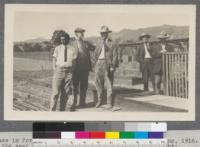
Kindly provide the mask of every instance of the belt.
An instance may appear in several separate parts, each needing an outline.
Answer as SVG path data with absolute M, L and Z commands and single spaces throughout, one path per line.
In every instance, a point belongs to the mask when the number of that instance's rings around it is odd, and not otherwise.
M 55 67 L 58 69 L 62 69 L 71 70 L 73 68 L 71 67 Z

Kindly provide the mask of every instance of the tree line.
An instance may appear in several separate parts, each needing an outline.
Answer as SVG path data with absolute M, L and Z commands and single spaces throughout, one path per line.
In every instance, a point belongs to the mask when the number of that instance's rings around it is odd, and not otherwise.
M 14 43 L 14 48 L 13 46 L 14 52 L 32 52 L 47 51 L 51 51 L 51 50 L 53 47 L 51 43 L 47 41 L 42 41 L 44 42 L 26 42 Z

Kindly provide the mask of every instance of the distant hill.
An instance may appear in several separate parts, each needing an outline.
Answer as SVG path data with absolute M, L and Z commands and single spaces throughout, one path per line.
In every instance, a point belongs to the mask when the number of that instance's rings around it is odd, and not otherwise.
M 41 37 L 37 37 L 39 38 L 31 39 L 22 41 L 18 41 L 14 43 L 39 43 L 49 41 L 49 40 Z
M 138 38 L 143 32 L 151 34 L 152 37 L 151 38 L 152 41 L 157 40 L 156 36 L 162 31 L 166 31 L 167 33 L 171 35 L 171 39 L 176 38 L 182 38 L 189 37 L 189 27 L 187 26 L 179 26 L 165 25 L 161 25 L 163 26 L 158 26 L 145 28 L 135 29 L 137 30 L 128 29 L 124 29 L 118 32 L 115 32 L 111 33 L 111 37 L 113 40 L 117 40 L 120 42 L 118 43 L 131 42 L 138 42 Z M 98 38 L 96 36 L 92 37 L 90 37 L 87 39 L 93 42 Z
M 138 37 L 144 32 L 151 34 L 151 40 L 153 41 L 157 40 L 156 36 L 162 31 L 166 31 L 167 33 L 171 35 L 171 39 L 173 39 L 184 38 L 189 37 L 189 26 L 181 26 L 165 25 L 161 25 L 163 26 L 159 26 L 144 28 L 137 29 L 135 30 L 129 29 L 125 29 L 118 31 L 120 32 L 115 32 L 111 33 L 111 37 L 115 42 L 119 43 L 134 42 L 138 42 Z M 52 45 L 48 39 L 42 38 L 41 37 L 33 39 L 14 43 L 14 51 L 49 51 L 52 49 Z M 85 39 L 92 42 L 95 44 L 95 42 L 100 38 L 96 36 L 92 36 Z
M 37 39 L 33 39 L 19 42 L 14 42 L 14 51 L 24 52 L 25 50 L 25 52 L 32 51 L 30 52 L 37 51 L 50 51 L 52 49 L 52 45 L 49 40 L 42 38 L 35 38 Z

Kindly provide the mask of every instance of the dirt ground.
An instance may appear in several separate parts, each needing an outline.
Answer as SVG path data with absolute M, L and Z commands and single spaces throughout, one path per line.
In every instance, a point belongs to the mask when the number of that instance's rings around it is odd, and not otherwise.
M 50 104 L 51 90 L 52 71 L 15 71 L 14 74 L 14 110 L 23 111 L 49 111 Z M 127 100 L 123 99 L 126 97 L 139 97 L 147 95 L 151 94 L 150 93 L 146 93 L 141 90 L 137 89 L 124 88 L 122 87 L 116 86 L 114 87 L 115 97 L 115 106 L 119 107 L 122 109 L 118 111 L 122 111 L 140 112 L 145 111 L 156 112 L 175 111 L 172 109 L 161 107 L 163 108 L 149 105 L 145 105 L 140 103 L 134 102 Z M 76 111 L 95 111 L 99 112 L 104 111 L 110 111 L 103 108 L 94 108 L 96 101 L 94 93 L 95 88 L 91 80 L 89 86 L 86 100 L 87 106 L 84 108 L 79 108 L 77 107 Z M 70 98 L 69 103 L 71 102 Z
M 14 89 L 13 102 L 14 100 L 13 106 L 14 110 L 21 111 L 49 111 L 50 103 L 51 92 L 52 82 L 52 78 L 53 74 L 51 62 L 48 60 L 42 60 L 42 56 L 40 59 L 32 58 L 34 57 L 32 54 L 26 57 L 25 55 L 16 57 L 14 59 Z M 141 79 L 136 78 L 131 80 L 129 77 L 116 77 L 114 83 L 114 103 L 116 107 L 122 108 L 118 111 L 141 112 L 163 112 L 178 111 L 173 109 L 152 105 L 148 105 L 141 103 L 136 102 L 125 99 L 127 97 L 131 97 L 135 98 L 140 97 L 144 97 L 151 94 L 151 92 L 144 92 L 140 89 L 142 89 Z M 94 108 L 95 104 L 96 104 L 95 89 L 93 82 L 94 77 L 94 73 L 90 73 L 89 82 L 89 87 L 87 93 L 86 101 L 87 105 L 85 108 L 79 108 L 77 107 L 76 111 L 110 111 L 103 108 Z M 68 102 L 71 103 L 71 97 Z M 31 56 L 31 58 L 28 57 Z

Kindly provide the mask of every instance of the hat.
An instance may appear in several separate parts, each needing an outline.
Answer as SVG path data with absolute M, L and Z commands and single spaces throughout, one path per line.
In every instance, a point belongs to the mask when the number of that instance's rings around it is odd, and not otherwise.
M 139 37 L 139 40 L 141 40 L 145 37 L 150 38 L 152 36 L 146 33 L 142 33 Z
M 157 38 L 162 39 L 166 39 L 170 37 L 171 36 L 164 31 L 162 31 L 162 33 L 161 31 L 159 35 L 157 35 Z
M 109 28 L 108 27 L 104 25 L 104 26 L 101 27 L 100 33 L 111 33 L 113 31 L 109 30 Z
M 80 32 L 85 32 L 85 29 L 81 28 L 76 28 L 74 31 L 75 33 Z

